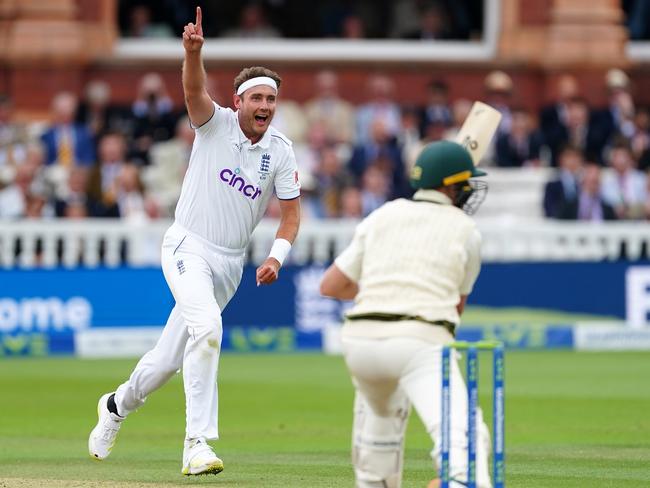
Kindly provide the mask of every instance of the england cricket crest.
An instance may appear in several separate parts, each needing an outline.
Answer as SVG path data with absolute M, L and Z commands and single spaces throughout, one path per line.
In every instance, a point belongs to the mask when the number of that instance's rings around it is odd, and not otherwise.
M 261 158 L 260 165 L 258 173 L 261 181 L 266 180 L 270 172 L 271 155 L 267 153 L 264 153 Z

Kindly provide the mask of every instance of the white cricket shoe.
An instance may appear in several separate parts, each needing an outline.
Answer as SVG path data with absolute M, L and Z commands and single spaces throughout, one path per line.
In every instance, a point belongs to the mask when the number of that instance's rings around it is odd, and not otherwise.
M 88 444 L 89 452 L 90 456 L 98 460 L 102 460 L 109 456 L 115 443 L 116 437 L 122 422 L 126 418 L 115 414 L 109 411 L 107 403 L 109 397 L 115 393 L 110 393 L 103 395 L 99 400 L 97 409 L 98 415 L 98 423 L 91 432 L 89 437 Z
M 207 443 L 203 437 L 198 439 L 186 440 L 183 455 L 183 462 L 182 475 L 188 475 L 219 474 L 224 468 L 223 461 L 218 457 Z

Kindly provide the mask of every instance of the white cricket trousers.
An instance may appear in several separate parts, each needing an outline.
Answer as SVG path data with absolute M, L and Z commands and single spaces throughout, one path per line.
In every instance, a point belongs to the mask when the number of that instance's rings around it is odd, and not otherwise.
M 200 438 L 218 439 L 218 403 L 217 376 L 222 334 L 221 312 L 234 294 L 240 282 L 244 263 L 244 250 L 233 250 L 220 248 L 190 233 L 175 223 L 169 228 L 164 237 L 162 247 L 162 267 L 165 278 L 176 302 L 170 314 L 166 325 L 155 347 L 141 358 L 128 380 L 117 388 L 115 399 L 118 413 L 126 415 L 143 405 L 147 396 L 167 382 L 178 370 L 182 368 L 186 405 L 186 439 Z
M 415 409 L 431 437 L 434 445 L 431 455 L 436 467 L 440 466 L 441 412 L 441 346 L 417 338 L 401 337 L 373 339 L 343 336 L 343 350 L 346 364 L 351 374 L 356 392 L 355 398 L 352 454 L 357 488 L 397 488 L 401 486 L 404 434 L 412 405 Z M 450 382 L 451 391 L 450 446 L 450 477 L 464 483 L 467 477 L 467 389 L 456 359 L 452 355 Z M 491 488 L 488 466 L 490 443 L 488 429 L 479 410 L 477 414 L 477 487 Z M 451 488 L 463 488 L 464 484 L 451 482 Z

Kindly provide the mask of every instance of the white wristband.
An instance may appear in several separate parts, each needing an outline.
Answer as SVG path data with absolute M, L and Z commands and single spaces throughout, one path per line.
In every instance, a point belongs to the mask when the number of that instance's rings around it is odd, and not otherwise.
M 284 261 L 288 255 L 291 249 L 292 245 L 288 240 L 280 238 L 276 238 L 274 242 L 270 252 L 268 256 L 274 258 L 282 265 Z

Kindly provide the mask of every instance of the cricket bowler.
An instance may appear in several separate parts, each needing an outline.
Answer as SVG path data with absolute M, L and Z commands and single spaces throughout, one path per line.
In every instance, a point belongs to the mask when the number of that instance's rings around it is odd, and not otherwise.
M 143 405 L 147 396 L 167 382 L 178 370 L 182 368 L 186 405 L 186 427 L 181 472 L 185 475 L 215 474 L 223 471 L 223 463 L 206 441 L 218 439 L 218 410 L 217 375 L 222 335 L 221 313 L 237 289 L 241 278 L 247 245 L 274 191 L 280 201 L 281 217 L 275 240 L 268 257 L 256 272 L 257 285 L 266 285 L 274 282 L 298 232 L 300 216 L 298 172 L 291 141 L 269 125 L 274 116 L 281 79 L 275 72 L 261 67 L 245 68 L 234 80 L 234 111 L 216 104 L 206 92 L 206 76 L 201 56 L 203 40 L 201 10 L 197 7 L 196 22 L 185 25 L 183 34 L 184 60 L 182 78 L 186 106 L 196 135 L 175 216 L 175 221 L 165 234 L 162 246 L 162 270 L 176 302 L 157 345 L 140 359 L 129 379 L 112 392 L 102 395 L 98 405 L 99 421 L 89 436 L 89 452 L 94 459 L 103 460 L 111 453 L 119 429 L 127 416 Z
M 452 342 L 466 302 L 480 271 L 480 234 L 474 221 L 468 215 L 474 212 L 485 196 L 487 185 L 472 178 L 487 174 L 475 167 L 470 151 L 457 142 L 439 141 L 429 145 L 421 152 L 411 173 L 410 181 L 416 192 L 411 200 L 401 199 L 388 202 L 367 217 L 358 225 L 351 243 L 325 272 L 320 288 L 323 295 L 344 300 L 354 299 L 354 305 L 347 315 L 342 331 L 344 357 L 355 389 L 352 441 L 352 458 L 357 488 L 397 488 L 401 486 L 405 429 L 412 405 L 418 414 L 431 437 L 434 447 L 431 454 L 435 464 L 440 465 L 441 413 L 441 346 Z M 467 390 L 456 360 L 451 360 L 451 394 L 450 487 L 464 488 L 467 474 Z M 480 409 L 477 413 L 477 487 L 491 488 L 488 466 L 490 444 L 489 433 Z M 430 487 L 438 486 L 437 478 L 430 483 Z

